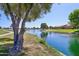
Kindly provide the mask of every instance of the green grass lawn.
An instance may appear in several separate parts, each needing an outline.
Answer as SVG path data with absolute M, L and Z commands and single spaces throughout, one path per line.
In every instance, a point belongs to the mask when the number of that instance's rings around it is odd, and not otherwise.
M 11 35 L 5 35 L 7 36 L 0 37 L 0 56 L 7 56 L 9 51 L 9 46 L 11 46 L 12 48 L 13 42 L 13 34 L 9 34 Z M 0 34 L 10 33 L 9 32 L 9 31 L 4 30 L 0 29 Z
M 3 34 L 8 33 L 10 32 L 4 29 L 0 29 L 0 35 Z
M 78 31 L 78 29 L 47 29 L 43 31 L 46 32 L 53 32 L 64 33 L 72 33 L 76 31 Z
M 7 56 L 9 52 L 9 47 L 13 45 L 13 39 L 5 37 L 6 38 L 0 38 L 0 56 Z

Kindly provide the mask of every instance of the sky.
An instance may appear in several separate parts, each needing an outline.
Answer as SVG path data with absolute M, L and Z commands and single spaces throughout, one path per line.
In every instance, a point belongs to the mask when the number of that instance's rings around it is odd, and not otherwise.
M 76 9 L 79 9 L 79 4 L 76 3 L 72 4 L 74 3 L 70 4 L 72 3 L 68 4 L 67 3 L 63 4 L 62 3 L 60 4 L 53 4 L 50 12 L 45 15 L 44 15 L 40 18 L 33 22 L 26 22 L 26 25 L 24 26 L 32 28 L 30 27 L 40 27 L 41 23 L 47 23 L 48 26 L 59 26 L 67 24 L 69 20 L 68 17 L 70 13 Z M 8 20 L 6 16 L 4 15 L 2 11 L 0 11 L 1 16 L 0 19 L 0 26 L 5 27 L 10 27 L 11 23 L 11 20 Z

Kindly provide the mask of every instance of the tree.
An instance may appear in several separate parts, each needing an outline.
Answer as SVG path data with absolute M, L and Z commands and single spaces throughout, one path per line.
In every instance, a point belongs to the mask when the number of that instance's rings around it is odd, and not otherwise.
M 79 26 L 79 9 L 77 9 L 75 10 L 69 14 L 69 17 L 70 23 L 74 28 L 78 28 Z
M 2 28 L 0 25 L 0 30 Z
M 47 14 L 48 11 L 49 13 L 52 4 L 42 4 L 44 3 L 40 4 L 41 3 L 36 4 L 32 3 L 29 4 L 25 3 L 27 4 L 20 3 L 22 4 L 18 4 L 12 3 L 14 4 L 5 3 L 7 4 L 0 4 L 0 10 L 4 11 L 4 14 L 9 18 L 7 19 L 11 19 L 12 23 L 12 26 L 14 34 L 14 45 L 12 49 L 10 51 L 11 56 L 12 55 L 16 55 L 17 53 L 22 51 L 23 47 L 23 35 L 25 31 L 25 23 L 28 22 L 35 21 L 36 19 L 41 17 L 42 15 Z
M 41 29 L 47 29 L 48 27 L 49 26 L 45 23 L 42 23 L 41 25 Z
M 49 26 L 49 29 L 53 29 L 53 26 Z

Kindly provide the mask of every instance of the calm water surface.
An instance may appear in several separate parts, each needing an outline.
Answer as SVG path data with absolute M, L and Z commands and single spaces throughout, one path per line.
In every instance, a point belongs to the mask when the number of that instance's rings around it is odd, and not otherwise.
M 40 30 L 30 30 L 26 31 L 32 34 L 36 35 L 41 38 L 45 39 L 45 40 L 49 46 L 53 47 L 60 51 L 64 54 L 68 56 L 70 56 L 74 55 L 79 56 L 79 37 L 75 35 L 67 34 L 63 34 L 50 32 L 45 33 Z

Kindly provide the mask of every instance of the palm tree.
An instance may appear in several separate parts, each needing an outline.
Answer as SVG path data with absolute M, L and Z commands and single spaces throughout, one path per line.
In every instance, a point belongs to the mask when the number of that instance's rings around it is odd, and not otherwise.
M 38 3 L 29 3 L 31 4 L 25 3 L 27 4 L 21 3 L 9 3 L 11 4 L 7 3 L 6 4 L 4 3 L 2 4 L 0 4 L 0 10 L 4 11 L 4 14 L 9 18 L 7 19 L 11 19 L 12 23 L 12 26 L 14 34 L 14 45 L 12 49 L 11 48 L 12 55 L 18 54 L 17 53 L 19 50 L 21 52 L 23 48 L 23 35 L 25 31 L 25 22 L 35 21 L 36 19 L 41 17 L 43 15 L 50 11 L 51 5 L 53 4 L 50 4 L 46 3 L 48 4 L 40 3 L 36 4 Z

